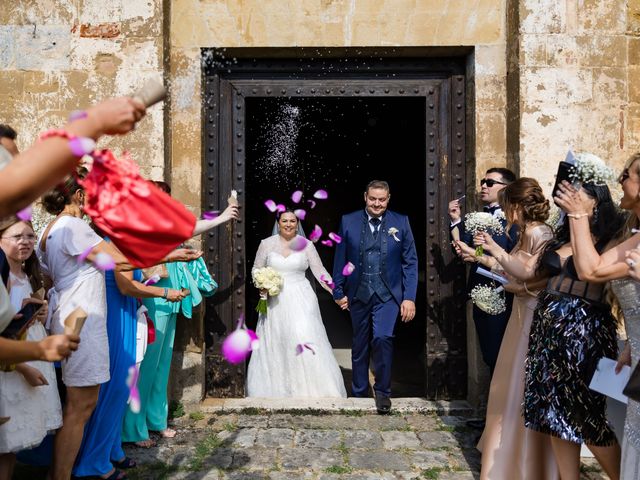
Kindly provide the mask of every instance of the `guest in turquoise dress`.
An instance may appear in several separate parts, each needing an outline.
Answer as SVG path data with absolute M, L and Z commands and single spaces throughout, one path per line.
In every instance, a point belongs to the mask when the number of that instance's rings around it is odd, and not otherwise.
M 146 447 L 154 445 L 150 438 L 149 431 L 158 431 L 162 437 L 171 437 L 175 435 L 174 431 L 167 428 L 168 409 L 167 388 L 174 342 L 177 316 L 181 312 L 187 318 L 191 318 L 193 307 L 201 303 L 202 295 L 207 296 L 213 295 L 217 285 L 208 272 L 202 258 L 189 262 L 177 262 L 166 265 L 169 276 L 160 280 L 156 285 L 160 287 L 188 290 L 192 293 L 181 302 L 171 303 L 162 298 L 150 298 L 142 300 L 155 324 L 156 338 L 154 343 L 149 345 L 141 365 L 138 385 L 141 404 L 140 412 L 136 414 L 128 410 L 125 415 L 122 439 L 126 442 L 134 442 L 140 446 Z
M 97 405 L 89 421 L 86 425 L 83 440 L 73 473 L 76 477 L 93 476 L 116 480 L 126 477 L 119 469 L 135 467 L 135 462 L 125 456 L 121 446 L 122 440 L 121 435 L 124 416 L 128 406 L 129 389 L 126 383 L 129 368 L 136 364 L 136 342 L 138 298 L 160 298 L 167 303 L 180 301 L 189 294 L 183 291 L 170 289 L 155 285 L 147 286 L 141 283 L 142 273 L 137 270 L 133 272 L 123 273 L 106 272 L 107 314 L 107 329 L 109 345 L 110 373 L 110 380 L 101 385 Z

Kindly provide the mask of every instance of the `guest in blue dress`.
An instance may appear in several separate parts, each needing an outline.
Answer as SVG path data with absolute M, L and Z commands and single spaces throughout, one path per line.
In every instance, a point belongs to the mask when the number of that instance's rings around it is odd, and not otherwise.
M 112 271 L 106 272 L 107 312 L 107 329 L 109 342 L 110 380 L 101 385 L 97 405 L 89 421 L 86 425 L 83 440 L 73 473 L 76 477 L 91 476 L 115 480 L 127 478 L 120 469 L 134 467 L 136 462 L 126 457 L 121 445 L 122 424 L 128 404 L 129 388 L 126 383 L 129 368 L 136 364 L 136 341 L 138 298 L 150 298 L 161 297 L 173 302 L 181 301 L 189 292 L 142 284 L 142 271 L 116 273 Z

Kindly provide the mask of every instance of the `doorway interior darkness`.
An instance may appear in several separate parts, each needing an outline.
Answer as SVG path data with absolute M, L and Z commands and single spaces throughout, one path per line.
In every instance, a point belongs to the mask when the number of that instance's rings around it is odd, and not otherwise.
M 310 58 L 298 49 L 293 50 L 303 55 L 287 59 L 250 56 L 238 49 L 233 56 L 212 50 L 203 50 L 203 81 L 206 86 L 203 108 L 203 143 L 205 158 L 203 185 L 204 209 L 218 208 L 232 187 L 239 191 L 243 219 L 233 227 L 212 232 L 206 237 L 207 260 L 222 289 L 207 305 L 207 393 L 213 396 L 243 396 L 245 365 L 229 366 L 219 357 L 220 334 L 231 330 L 239 313 L 246 311 L 250 327 L 257 321 L 253 308 L 258 296 L 250 281 L 250 270 L 260 240 L 271 234 L 275 218 L 263 205 L 266 198 L 291 206 L 290 194 L 297 189 L 305 191 L 304 203 L 320 187 L 329 191 L 329 198 L 309 209 L 304 224 L 307 234 L 315 223 L 327 231 L 338 231 L 341 214 L 362 208 L 364 185 L 373 178 L 388 180 L 392 191 L 391 209 L 409 215 L 418 250 L 420 278 L 415 321 L 396 327 L 393 395 L 398 396 L 426 396 L 430 398 L 464 398 L 466 391 L 466 343 L 462 269 L 452 258 L 445 215 L 447 200 L 465 192 L 465 106 L 464 61 L 449 59 L 364 56 L 345 49 L 338 58 L 326 57 Z M 348 315 L 340 311 L 327 293 L 317 289 L 324 323 L 349 389 L 351 328 Z M 334 249 L 316 244 L 326 269 L 332 270 Z

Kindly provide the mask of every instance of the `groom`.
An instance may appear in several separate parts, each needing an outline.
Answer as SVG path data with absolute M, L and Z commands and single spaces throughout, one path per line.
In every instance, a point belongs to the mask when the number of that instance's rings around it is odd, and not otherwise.
M 339 234 L 343 241 L 337 245 L 334 266 L 333 279 L 335 286 L 333 293 L 334 300 L 344 310 L 350 310 L 353 329 L 352 352 L 352 394 L 356 397 L 367 397 L 369 388 L 368 377 L 370 350 L 373 354 L 375 377 L 374 391 L 377 411 L 381 414 L 389 413 L 391 406 L 391 370 L 394 328 L 399 313 L 403 322 L 411 321 L 415 315 L 415 301 L 417 286 L 417 256 L 413 237 L 407 216 L 387 210 L 390 197 L 388 182 L 374 180 L 368 184 L 364 195 L 365 209 L 342 216 Z M 343 269 L 348 262 L 356 266 L 352 274 L 346 275 Z

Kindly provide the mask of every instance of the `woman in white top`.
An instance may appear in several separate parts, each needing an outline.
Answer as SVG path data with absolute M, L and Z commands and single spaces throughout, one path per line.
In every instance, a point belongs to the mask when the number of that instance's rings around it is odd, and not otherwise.
M 63 426 L 59 431 L 54 442 L 53 479 L 68 479 L 81 443 L 85 424 L 93 411 L 97 402 L 100 384 L 109 380 L 109 354 L 106 324 L 106 294 L 104 272 L 96 268 L 93 263 L 99 254 L 105 253 L 112 257 L 118 268 L 131 268 L 119 251 L 96 234 L 83 219 L 84 191 L 74 177 L 70 178 L 43 197 L 43 205 L 48 212 L 57 216 L 47 227 L 38 242 L 37 251 L 43 270 L 51 279 L 53 286 L 49 292 L 51 333 L 55 334 L 64 332 L 64 320 L 76 307 L 81 307 L 88 315 L 80 335 L 81 342 L 77 351 L 62 363 L 62 376 L 67 393 L 63 416 Z M 179 249 L 172 251 L 164 261 L 187 261 L 200 256 L 201 252 Z M 80 255 L 86 256 L 85 261 L 77 261 Z
M 14 371 L 0 371 L 0 417 L 10 417 L 8 422 L 0 426 L 0 478 L 11 478 L 15 462 L 15 452 L 36 446 L 42 441 L 49 431 L 58 429 L 63 424 L 54 368 L 51 363 L 40 361 L 31 361 L 16 365 Z M 34 254 L 35 234 L 31 224 L 11 217 L 0 224 L 0 247 L 4 251 L 10 268 L 9 293 L 12 306 L 17 312 L 21 309 L 24 300 L 30 298 L 42 285 L 38 262 Z M 26 332 L 26 340 L 39 341 L 47 336 L 44 324 L 47 314 L 47 308 L 45 303 Z

